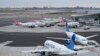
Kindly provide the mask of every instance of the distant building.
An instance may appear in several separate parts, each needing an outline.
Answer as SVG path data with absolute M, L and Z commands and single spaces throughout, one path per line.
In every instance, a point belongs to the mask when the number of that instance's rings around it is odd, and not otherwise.
M 100 26 L 100 13 L 93 13 L 95 14 L 90 14 L 78 15 L 72 15 L 73 19 L 76 21 L 78 21 L 84 24 L 91 25 L 93 25 Z

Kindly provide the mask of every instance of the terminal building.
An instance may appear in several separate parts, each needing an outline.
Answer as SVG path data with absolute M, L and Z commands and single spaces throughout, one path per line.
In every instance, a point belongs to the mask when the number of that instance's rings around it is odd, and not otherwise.
M 67 19 L 72 19 L 70 20 L 78 21 L 84 24 L 91 25 L 95 25 L 100 26 L 100 8 L 95 8 L 89 7 L 91 8 L 87 7 L 77 7 L 71 8 L 73 7 L 69 8 L 71 7 L 57 8 L 50 8 L 44 7 L 46 8 L 33 8 L 32 10 L 35 12 L 40 12 L 41 14 L 41 12 L 45 14 L 46 17 L 51 17 L 49 16 L 54 17 L 60 17 L 58 16 L 65 17 Z
M 87 25 L 91 25 L 100 26 L 100 9 L 99 8 L 97 9 L 91 8 L 93 9 L 78 9 L 73 11 L 76 11 L 76 14 L 72 14 L 71 17 L 74 21 L 79 21 L 79 22 Z
M 91 14 L 79 15 L 74 16 L 76 15 L 72 15 L 73 19 L 76 21 L 78 21 L 84 24 L 89 25 L 93 25 L 100 26 L 100 13 L 94 13 L 96 14 Z

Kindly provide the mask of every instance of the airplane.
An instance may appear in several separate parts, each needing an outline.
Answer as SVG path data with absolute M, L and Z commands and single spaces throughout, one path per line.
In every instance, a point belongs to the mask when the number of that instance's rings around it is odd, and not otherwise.
M 17 22 L 14 18 L 13 22 L 15 22 L 13 24 L 17 26 L 27 27 L 32 28 L 38 27 L 38 25 L 35 21 L 31 22 L 27 22 L 23 23 L 21 22 Z
M 44 26 L 49 27 L 53 26 L 61 21 L 61 18 L 44 18 L 43 14 L 41 17 L 42 20 L 39 20 L 35 22 L 40 26 Z
M 13 22 L 15 22 L 13 24 L 17 26 L 29 27 L 29 28 L 42 27 L 46 27 L 44 26 L 49 27 L 54 26 L 54 25 L 60 21 L 60 20 L 52 18 L 53 19 L 49 18 L 44 18 L 44 16 L 41 17 L 42 20 L 34 20 L 36 21 L 22 23 L 23 22 L 17 22 L 14 18 Z
M 89 42 L 89 40 L 87 39 L 98 36 L 98 34 L 93 35 L 85 37 L 80 35 L 73 32 L 70 32 L 68 24 L 66 22 L 66 33 L 69 38 L 71 38 L 71 37 L 74 33 L 76 37 L 75 41 L 80 43 L 84 45 L 87 45 Z
M 44 19 L 42 20 L 35 20 L 32 22 L 27 22 L 23 23 L 21 22 L 17 22 L 14 18 L 13 21 L 14 23 L 13 24 L 17 26 L 27 27 L 31 28 L 40 27 L 45 27 L 46 25 L 45 21 L 44 23 L 45 20 Z
M 45 48 L 39 48 L 35 50 L 33 50 L 21 51 L 24 53 L 30 53 L 34 54 L 37 53 L 41 55 L 45 55 L 46 56 L 55 54 L 53 55 L 77 55 L 79 53 L 88 52 L 86 51 L 74 51 L 74 42 L 72 41 L 75 41 L 75 35 L 73 35 L 71 39 L 67 41 L 66 42 L 66 46 L 58 43 L 51 40 L 47 40 L 44 42 L 44 46 L 43 47 Z
M 45 23 L 46 28 L 47 27 L 49 27 L 53 26 L 61 21 L 61 20 L 60 16 L 59 18 L 51 18 L 53 19 L 49 18 L 44 18 L 44 16 L 42 16 L 42 22 Z
M 79 22 L 70 22 L 72 21 L 68 22 L 67 23 L 68 24 L 70 28 L 75 28 L 80 27 L 80 26 Z M 62 20 L 58 25 L 59 27 L 63 27 L 67 25 L 66 24 L 65 19 L 63 17 Z
M 65 32 L 70 39 L 73 35 L 74 33 L 75 35 L 76 39 L 75 37 L 75 42 L 77 42 L 83 45 L 86 45 L 87 46 L 89 42 L 89 40 L 87 39 L 98 36 L 98 34 L 93 35 L 85 37 L 80 35 L 73 32 L 70 32 L 69 27 L 69 25 L 67 23 L 66 21 L 66 32 Z M 68 40 L 66 38 L 62 38 L 50 37 L 46 37 L 48 38 L 61 40 Z
M 80 26 L 79 22 L 69 22 L 68 24 L 70 28 L 76 28 Z

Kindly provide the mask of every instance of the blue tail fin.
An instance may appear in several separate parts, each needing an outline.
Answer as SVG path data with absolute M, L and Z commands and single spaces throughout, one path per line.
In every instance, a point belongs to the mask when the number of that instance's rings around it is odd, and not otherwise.
M 76 35 L 74 33 L 71 39 L 75 44 Z
M 74 49 L 74 42 L 76 37 L 74 33 L 71 39 L 67 41 L 67 48 L 68 48 L 72 50 Z
M 70 32 L 68 23 L 66 21 L 66 31 L 69 32 Z

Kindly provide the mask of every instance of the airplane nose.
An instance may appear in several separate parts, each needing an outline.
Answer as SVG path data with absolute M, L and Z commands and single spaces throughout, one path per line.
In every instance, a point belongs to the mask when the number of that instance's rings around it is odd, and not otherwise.
M 84 41 L 84 44 L 87 45 L 88 43 L 88 41 Z
M 89 43 L 87 41 L 83 41 L 81 42 L 83 45 L 87 45 Z

